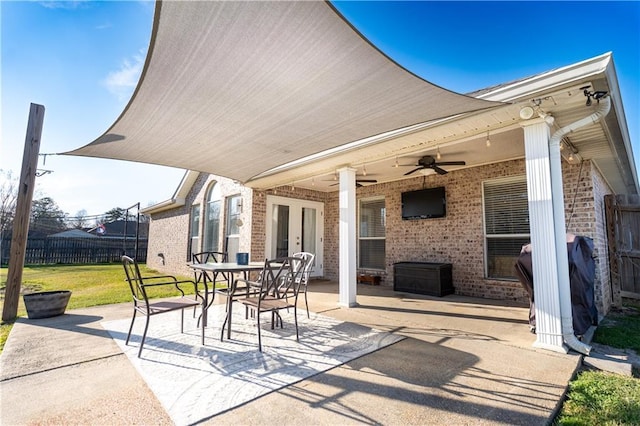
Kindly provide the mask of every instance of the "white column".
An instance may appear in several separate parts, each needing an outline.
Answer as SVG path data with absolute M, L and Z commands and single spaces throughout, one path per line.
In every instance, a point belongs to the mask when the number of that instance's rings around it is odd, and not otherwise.
M 352 307 L 357 306 L 356 297 L 356 242 L 357 229 L 356 210 L 356 169 L 346 167 L 338 170 L 339 176 L 339 306 Z
M 558 279 L 558 256 L 566 257 L 566 250 L 561 253 L 557 252 L 556 241 L 557 237 L 553 211 L 553 197 L 549 147 L 550 131 L 549 125 L 543 120 L 531 120 L 523 124 L 524 132 L 526 169 L 528 192 L 528 198 L 532 252 L 532 259 L 536 315 L 536 331 L 537 339 L 533 346 L 566 353 L 567 349 L 563 344 Z M 561 239 L 566 240 L 564 232 Z M 563 204 L 564 200 L 557 200 Z

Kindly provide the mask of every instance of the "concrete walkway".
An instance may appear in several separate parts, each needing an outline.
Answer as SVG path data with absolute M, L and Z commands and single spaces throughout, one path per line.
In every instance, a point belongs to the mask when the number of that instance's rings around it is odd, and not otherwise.
M 529 332 L 527 307 L 501 302 L 452 295 L 442 298 L 397 293 L 386 287 L 359 285 L 358 308 L 338 308 L 337 283 L 312 281 L 309 290 L 310 310 L 341 320 L 353 322 L 407 336 L 403 341 L 263 397 L 213 418 L 204 424 L 305 424 L 309 425 L 380 424 L 389 425 L 422 424 L 476 424 L 543 425 L 551 421 L 560 405 L 568 384 L 582 360 L 578 353 L 563 354 L 532 348 L 535 336 Z M 101 325 L 101 321 L 131 317 L 131 305 L 123 304 L 67 311 L 63 316 L 38 320 L 21 319 L 15 324 L 0 358 L 1 425 L 56 424 L 77 425 L 172 424 L 155 397 Z M 215 346 L 216 338 L 212 336 L 205 343 Z

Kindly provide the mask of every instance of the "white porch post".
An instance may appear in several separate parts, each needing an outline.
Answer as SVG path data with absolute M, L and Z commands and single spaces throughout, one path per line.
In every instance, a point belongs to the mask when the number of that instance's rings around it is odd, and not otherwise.
M 356 300 L 356 228 L 357 224 L 356 215 L 356 169 L 346 167 L 338 170 L 339 176 L 339 286 L 339 305 L 347 307 L 353 307 L 357 305 Z
M 559 177 L 552 175 L 549 141 L 550 137 L 550 127 L 544 120 L 538 119 L 523 123 L 524 133 L 526 168 L 531 239 L 536 318 L 536 331 L 537 339 L 533 346 L 564 353 L 568 350 L 563 344 L 558 278 L 558 264 L 559 256 L 566 258 L 566 250 L 558 254 L 556 241 L 559 237 L 566 243 L 566 234 L 557 235 L 557 228 L 554 220 L 553 207 L 554 202 L 564 204 L 562 197 L 558 200 L 554 200 L 551 181 Z

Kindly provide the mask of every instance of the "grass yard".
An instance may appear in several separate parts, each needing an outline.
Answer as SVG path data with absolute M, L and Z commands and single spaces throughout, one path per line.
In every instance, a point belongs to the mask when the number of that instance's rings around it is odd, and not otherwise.
M 612 425 L 640 425 L 640 374 L 636 368 L 633 377 L 629 377 L 613 374 L 607 372 L 586 370 L 579 372 L 577 376 L 569 385 L 569 393 L 560 413 L 554 422 L 555 425 L 569 426 Z M 623 349 L 633 349 L 640 354 L 640 304 L 630 302 L 621 310 L 612 310 L 597 328 L 593 341 L 601 344 Z
M 131 302 L 131 293 L 126 281 L 122 264 L 109 264 L 107 265 L 66 265 L 44 266 L 28 266 L 24 268 L 22 282 L 21 293 L 26 293 L 57 290 L 70 290 L 72 294 L 67 309 L 74 309 L 109 304 Z M 0 301 L 4 307 L 4 296 L 8 269 L 3 267 L 0 271 Z M 3 347 L 12 325 L 11 323 L 0 325 L 0 352 Z M 150 292 L 150 297 L 165 297 L 173 295 L 168 288 L 153 288 Z M 143 263 L 140 267 L 142 275 L 160 275 L 157 271 L 148 268 Z M 27 316 L 22 297 L 19 298 L 18 315 L 23 317 Z M 177 279 L 192 279 L 192 277 L 178 276 Z

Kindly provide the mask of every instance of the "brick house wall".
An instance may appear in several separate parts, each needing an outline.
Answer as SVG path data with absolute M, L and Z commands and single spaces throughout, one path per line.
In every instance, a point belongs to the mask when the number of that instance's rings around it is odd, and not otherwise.
M 252 246 L 252 223 L 254 215 L 252 190 L 237 183 L 232 180 L 211 175 L 200 173 L 185 199 L 185 205 L 151 215 L 147 265 L 161 272 L 191 276 L 192 270 L 185 265 L 189 260 L 188 255 L 188 248 L 190 241 L 190 234 L 189 230 L 191 206 L 200 203 L 199 246 L 196 251 L 201 251 L 203 237 L 205 213 L 205 198 L 210 185 L 215 182 L 219 185 L 222 197 L 220 225 L 220 238 L 218 245 L 222 248 L 226 225 L 225 217 L 226 211 L 226 197 L 239 194 L 243 199 L 243 207 L 240 216 L 243 224 L 240 228 L 239 250 L 251 252 Z M 162 257 L 157 254 L 163 253 Z
M 412 179 L 358 188 L 357 199 L 384 196 L 387 215 L 386 222 L 386 270 L 374 272 L 381 276 L 383 284 L 393 286 L 393 263 L 405 261 L 445 262 L 453 264 L 453 281 L 457 294 L 486 298 L 527 302 L 527 295 L 519 281 L 485 279 L 483 207 L 482 202 L 482 182 L 486 180 L 525 175 L 525 160 L 515 160 L 507 162 L 457 171 L 444 175 L 418 176 Z M 600 174 L 587 160 L 582 166 L 563 163 L 563 176 L 567 224 L 569 232 L 594 239 L 597 272 L 595 286 L 597 307 L 600 312 L 607 312 L 610 304 L 603 302 L 604 286 L 608 287 L 608 266 L 604 220 L 603 196 L 610 191 Z M 447 214 L 445 218 L 409 221 L 401 220 L 401 192 L 438 186 L 445 186 L 447 201 Z M 338 253 L 338 193 L 330 193 L 325 208 L 325 253 Z M 325 277 L 334 280 L 338 279 L 338 257 L 325 255 Z
M 393 266 L 395 262 L 410 261 L 444 262 L 453 264 L 453 282 L 457 294 L 494 299 L 509 300 L 528 303 L 527 295 L 519 281 L 486 279 L 485 273 L 482 183 L 487 180 L 525 175 L 525 160 L 515 160 L 507 162 L 461 170 L 442 175 L 425 176 L 418 174 L 415 178 L 357 188 L 357 199 L 384 196 L 386 209 L 386 263 L 384 271 L 374 271 L 382 277 L 382 285 L 393 286 Z M 563 163 L 563 176 L 565 200 L 565 211 L 569 232 L 593 238 L 596 249 L 596 298 L 599 311 L 605 313 L 608 309 L 608 266 L 604 220 L 603 196 L 610 191 L 600 172 L 587 160 L 582 166 Z M 245 199 L 244 205 L 241 248 L 250 252 L 252 261 L 264 260 L 266 227 L 266 198 L 271 195 L 324 202 L 324 278 L 338 280 L 339 226 L 338 192 L 325 193 L 286 186 L 266 191 L 253 191 L 225 179 L 216 179 L 222 186 L 223 197 L 232 193 L 240 193 Z M 190 274 L 185 264 L 188 241 L 189 206 L 152 215 L 150 236 L 149 265 L 159 270 Z M 401 219 L 401 192 L 438 186 L 446 187 L 447 213 L 446 218 L 407 221 Z M 203 203 L 207 187 L 214 177 L 201 174 L 187 198 L 187 206 L 194 202 Z M 165 252 L 165 265 L 160 265 L 156 252 Z M 204 218 L 204 205 L 201 214 L 201 223 Z

